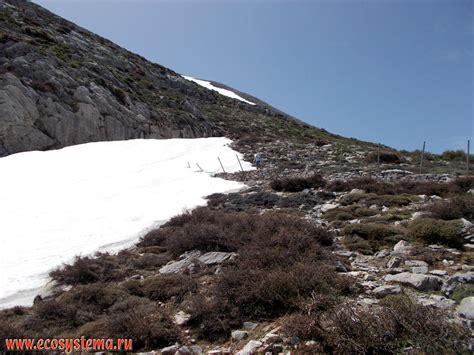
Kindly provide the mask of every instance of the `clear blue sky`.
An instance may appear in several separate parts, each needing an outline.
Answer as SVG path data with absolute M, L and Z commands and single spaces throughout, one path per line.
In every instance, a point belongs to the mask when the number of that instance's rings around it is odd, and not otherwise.
M 352 1 L 306 0 L 233 0 L 187 0 L 34 0 L 40 5 L 153 61 L 166 66 L 180 73 L 221 82 L 254 95 L 284 111 L 314 125 L 342 135 L 385 144 L 401 149 L 420 149 L 423 140 L 427 140 L 427 149 L 434 152 L 463 148 L 468 138 L 474 141 L 473 50 L 473 0 L 356 0 Z

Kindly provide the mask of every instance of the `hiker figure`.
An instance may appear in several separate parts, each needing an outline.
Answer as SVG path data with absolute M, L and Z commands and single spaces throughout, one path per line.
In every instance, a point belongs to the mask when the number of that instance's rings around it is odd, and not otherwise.
M 261 165 L 261 160 L 262 162 L 261 155 L 260 153 L 256 153 L 255 156 L 255 163 L 258 169 Z

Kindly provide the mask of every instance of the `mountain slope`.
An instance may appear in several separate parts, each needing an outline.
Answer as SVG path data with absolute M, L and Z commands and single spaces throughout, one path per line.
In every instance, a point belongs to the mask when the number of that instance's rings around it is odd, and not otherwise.
M 231 138 L 253 137 L 270 138 L 300 136 L 311 139 L 328 134 L 324 131 L 313 128 L 259 101 L 254 105 L 225 97 L 185 79 L 174 71 L 153 63 L 59 17 L 35 4 L 21 0 L 0 0 L 0 156 L 27 150 L 45 150 L 94 141 L 153 138 L 227 136 Z

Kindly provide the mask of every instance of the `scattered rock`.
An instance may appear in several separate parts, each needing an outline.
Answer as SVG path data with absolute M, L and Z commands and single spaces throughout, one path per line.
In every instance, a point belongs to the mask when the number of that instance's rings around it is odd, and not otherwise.
M 398 274 L 392 275 L 386 275 L 384 279 L 388 282 L 392 281 L 401 283 L 412 287 L 422 291 L 437 290 L 441 289 L 442 280 L 435 276 L 426 275 L 422 274 L 415 274 L 407 272 L 403 272 Z
M 320 212 L 326 212 L 332 209 L 334 209 L 340 206 L 338 205 L 340 204 L 330 203 L 326 203 L 322 205 L 320 210 L 322 211 Z
M 345 266 L 342 262 L 338 261 L 336 263 L 335 270 L 338 272 L 344 273 L 349 271 L 347 269 Z
M 466 243 L 465 245 L 464 243 L 464 248 L 467 250 L 472 250 L 470 251 L 474 250 L 474 244 L 470 243 Z
M 426 212 L 422 212 L 418 211 L 419 212 L 414 212 L 412 215 L 411 219 L 413 220 L 421 217 L 426 215 L 427 214 Z
M 255 352 L 257 351 L 257 349 L 263 345 L 262 342 L 254 340 L 250 340 L 238 353 L 237 351 L 237 355 L 250 355 Z
M 249 322 L 245 322 L 244 321 L 242 329 L 243 328 L 245 330 L 250 331 L 255 329 L 258 325 L 257 323 Z
M 383 249 L 379 251 L 373 255 L 378 258 L 383 258 L 389 256 L 390 256 L 391 252 L 390 251 L 386 249 Z
M 411 244 L 403 240 L 400 240 L 393 248 L 393 249 L 395 253 L 405 255 L 410 253 L 412 248 Z
M 416 266 L 411 268 L 412 272 L 412 273 L 419 274 L 427 274 L 429 270 L 427 266 Z
M 181 255 L 180 260 L 176 261 L 172 261 L 160 268 L 159 272 L 164 274 L 169 273 L 176 273 L 197 264 L 197 265 L 201 264 L 210 266 L 211 265 L 220 264 L 225 261 L 230 260 L 238 255 L 234 253 L 216 252 L 210 252 L 203 254 L 199 251 L 191 251 Z
M 272 344 L 277 342 L 281 340 L 281 338 L 278 334 L 270 332 L 271 333 L 267 333 L 261 340 L 264 344 Z
M 376 288 L 371 292 L 374 292 L 372 293 L 379 297 L 384 297 L 388 295 L 400 294 L 401 290 L 400 286 L 394 285 L 384 285 Z
M 419 302 L 424 305 L 426 306 L 430 306 L 446 310 L 453 308 L 456 302 L 454 301 L 439 295 L 430 295 L 428 296 L 424 295 L 420 297 L 419 298 Z
M 420 266 L 428 266 L 428 265 L 425 261 L 417 260 L 407 260 L 406 262 L 405 260 L 405 265 L 409 267 Z
M 470 320 L 474 320 L 474 296 L 470 296 L 463 299 L 462 300 L 459 307 L 458 308 L 458 313 L 462 316 Z
M 193 345 L 189 347 L 191 350 L 193 354 L 202 354 L 202 352 L 203 352 L 201 347 L 197 345 Z
M 248 331 L 240 330 L 235 330 L 231 332 L 231 338 L 236 341 L 239 341 L 248 337 Z
M 399 257 L 395 257 L 397 256 L 393 257 L 387 262 L 387 268 L 396 268 L 400 266 L 401 264 L 402 259 Z
M 446 276 L 448 274 L 447 271 L 443 270 L 433 270 L 429 272 L 430 274 L 441 277 Z
M 463 227 L 462 232 L 467 232 L 473 225 L 473 223 L 472 223 L 466 219 L 465 218 L 461 218 L 460 220 L 463 224 Z
M 190 319 L 191 315 L 188 314 L 183 311 L 178 311 L 173 318 L 176 325 L 183 325 Z
M 180 345 L 178 344 L 174 344 L 176 345 L 169 346 L 162 349 L 161 350 L 161 354 L 164 355 L 173 355 L 177 352 L 180 347 Z
M 442 290 L 442 291 L 445 295 L 449 295 L 461 284 L 469 283 L 473 283 L 474 281 L 474 272 L 470 272 L 462 273 L 458 272 L 453 275 L 447 279 L 443 285 Z

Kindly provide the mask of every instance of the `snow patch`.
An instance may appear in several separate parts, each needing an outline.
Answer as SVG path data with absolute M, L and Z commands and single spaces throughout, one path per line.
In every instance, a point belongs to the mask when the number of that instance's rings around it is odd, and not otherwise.
M 49 271 L 65 262 L 69 262 L 77 255 L 88 255 L 100 251 L 115 251 L 134 244 L 141 235 L 187 209 L 206 204 L 204 197 L 213 193 L 237 191 L 245 185 L 240 183 L 212 177 L 214 173 L 221 171 L 219 156 L 227 172 L 239 171 L 238 155 L 245 170 L 253 169 L 242 157 L 228 146 L 231 141 L 226 138 L 203 138 L 199 139 L 137 140 L 90 143 L 47 152 L 26 152 L 0 158 L 0 309 L 16 305 L 30 305 L 39 288 L 47 281 Z
M 211 82 L 193 78 L 188 76 L 182 76 L 187 80 L 192 81 L 198 84 L 199 85 L 211 90 L 217 91 L 221 95 L 247 103 L 251 105 L 255 105 L 256 104 L 245 99 L 233 92 L 229 90 L 222 88 L 217 87 L 211 84 Z

